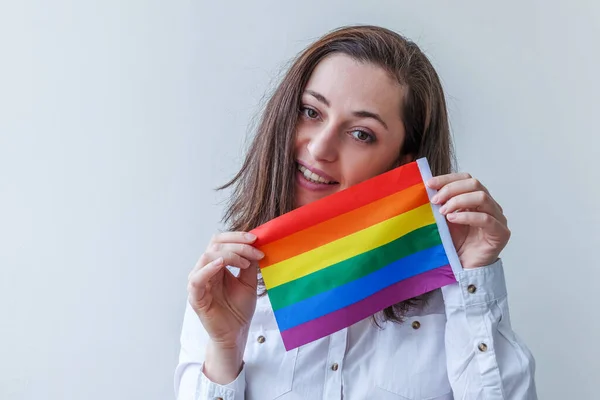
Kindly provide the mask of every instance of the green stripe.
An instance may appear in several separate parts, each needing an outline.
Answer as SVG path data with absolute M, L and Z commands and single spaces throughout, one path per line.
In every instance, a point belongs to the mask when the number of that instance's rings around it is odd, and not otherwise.
M 389 243 L 333 265 L 306 276 L 268 290 L 269 298 L 274 311 L 318 294 L 363 277 L 382 268 L 395 261 L 417 252 L 442 244 L 436 223 L 415 230 Z

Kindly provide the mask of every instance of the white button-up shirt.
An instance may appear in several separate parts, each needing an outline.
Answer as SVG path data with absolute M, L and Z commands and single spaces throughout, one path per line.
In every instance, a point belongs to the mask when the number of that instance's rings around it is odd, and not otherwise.
M 368 318 L 329 336 L 287 352 L 284 348 L 267 295 L 259 298 L 244 355 L 244 367 L 236 380 L 227 385 L 219 385 L 208 380 L 202 372 L 205 349 L 209 339 L 197 316 L 188 303 L 182 328 L 180 360 L 175 373 L 175 391 L 179 400 L 266 400 L 315 399 L 442 400 L 458 399 L 477 400 L 498 400 L 502 399 L 529 400 L 537 399 L 534 381 L 534 359 L 529 351 L 513 332 L 510 322 L 505 281 L 501 260 L 490 266 L 460 272 L 457 277 L 459 282 L 435 291 L 425 306 L 409 313 L 402 324 L 387 322 L 378 327 Z

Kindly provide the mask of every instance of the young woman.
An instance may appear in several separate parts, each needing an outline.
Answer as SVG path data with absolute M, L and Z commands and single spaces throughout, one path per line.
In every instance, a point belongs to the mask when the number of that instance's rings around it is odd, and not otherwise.
M 442 88 L 433 66 L 416 45 L 390 30 L 372 26 L 357 26 L 338 29 L 321 38 L 298 56 L 268 103 L 242 168 L 229 185 L 235 188 L 225 218 L 232 230 L 214 236 L 189 276 L 189 301 L 182 330 L 180 361 L 174 378 L 178 399 L 270 400 L 275 399 L 536 399 L 533 357 L 511 329 L 503 269 L 499 255 L 511 236 L 501 207 L 478 180 L 465 173 L 452 173 L 452 154 L 447 112 Z M 256 237 L 246 232 L 280 215 L 421 157 L 427 157 L 435 177 L 427 184 L 440 192 L 431 201 L 443 205 L 440 212 L 447 217 L 454 243 L 464 270 L 457 277 L 458 283 L 402 303 L 329 336 L 286 353 L 269 303 L 256 268 L 263 254 L 252 246 Z M 227 266 L 239 267 L 239 275 L 231 273 Z

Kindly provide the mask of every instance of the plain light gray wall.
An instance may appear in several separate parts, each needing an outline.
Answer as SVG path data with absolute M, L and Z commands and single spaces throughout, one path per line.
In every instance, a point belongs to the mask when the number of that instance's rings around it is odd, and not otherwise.
M 238 166 L 249 120 L 257 111 L 263 95 L 291 56 L 327 30 L 349 23 L 377 23 L 413 37 L 430 56 L 445 84 L 461 167 L 483 180 L 504 207 L 515 236 L 504 254 L 514 325 L 537 357 L 539 394 L 542 399 L 596 399 L 600 367 L 598 293 L 600 277 L 597 258 L 600 218 L 598 181 L 600 83 L 598 79 L 600 3 L 591 1 L 566 2 L 528 1 L 481 2 L 397 1 L 252 1 L 220 2 L 115 0 L 95 1 L 51 1 L 4 1 L 0 9 L 0 399 L 64 399 L 172 399 L 172 379 L 185 300 L 186 275 L 218 226 L 223 197 L 210 189 L 230 178 Z

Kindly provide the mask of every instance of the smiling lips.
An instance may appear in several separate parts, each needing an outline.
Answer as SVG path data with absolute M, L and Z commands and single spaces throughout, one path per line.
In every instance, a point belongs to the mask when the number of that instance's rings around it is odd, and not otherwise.
M 333 184 L 337 183 L 337 182 L 330 180 L 327 179 L 310 170 L 306 167 L 300 164 L 298 164 L 298 168 L 299 170 L 303 175 L 306 179 L 314 183 L 329 184 Z

